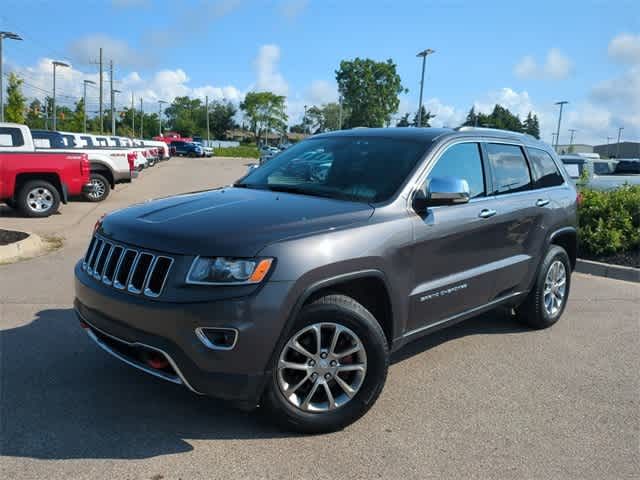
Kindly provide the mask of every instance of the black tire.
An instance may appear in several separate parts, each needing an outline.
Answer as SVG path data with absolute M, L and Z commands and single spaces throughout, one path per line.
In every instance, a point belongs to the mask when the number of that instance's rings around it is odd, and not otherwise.
M 549 327 L 558 321 L 564 311 L 570 293 L 571 275 L 571 263 L 568 254 L 562 247 L 555 245 L 551 245 L 543 259 L 539 269 L 537 275 L 534 285 L 524 302 L 515 309 L 518 320 L 531 327 L 537 329 L 541 329 Z M 550 269 L 557 261 L 561 262 L 564 266 L 565 278 L 565 289 L 560 303 L 556 310 L 551 314 L 545 306 L 545 285 Z
M 109 182 L 106 177 L 101 174 L 97 173 L 90 173 L 90 181 L 94 186 L 97 190 L 91 193 L 85 193 L 83 196 L 86 201 L 93 202 L 100 202 L 106 199 L 109 195 L 111 190 L 111 186 Z
M 16 206 L 26 217 L 38 218 L 47 217 L 57 212 L 60 205 L 60 194 L 55 186 L 49 182 L 42 180 L 32 180 L 25 183 L 20 190 L 16 198 Z M 38 202 L 31 196 L 35 193 L 37 195 L 41 195 L 47 204 L 46 208 L 38 206 Z
M 290 402 L 284 395 L 279 385 L 278 376 L 278 366 L 281 354 L 287 343 L 278 351 L 274 360 L 273 371 L 269 378 L 264 397 L 264 405 L 271 418 L 284 429 L 305 433 L 324 433 L 340 430 L 361 418 L 374 404 L 382 390 L 385 383 L 389 362 L 389 353 L 387 340 L 380 325 L 370 312 L 352 298 L 337 294 L 331 294 L 320 298 L 304 307 L 299 314 L 287 341 L 306 327 L 316 324 L 329 322 L 345 327 L 357 335 L 366 354 L 366 371 L 358 389 L 353 397 L 337 408 L 320 413 L 305 411 Z

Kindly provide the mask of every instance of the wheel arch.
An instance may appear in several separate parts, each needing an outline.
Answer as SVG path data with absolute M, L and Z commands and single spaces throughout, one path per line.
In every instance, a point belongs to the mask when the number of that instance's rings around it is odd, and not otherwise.
M 578 237 L 576 228 L 572 227 L 564 227 L 553 232 L 549 237 L 548 245 L 557 245 L 563 248 L 567 253 L 569 257 L 572 269 L 574 271 L 577 259 Z
M 110 167 L 100 162 L 94 161 L 90 161 L 90 169 L 91 173 L 97 173 L 103 175 L 109 181 L 111 188 L 115 188 L 115 179 L 112 171 Z

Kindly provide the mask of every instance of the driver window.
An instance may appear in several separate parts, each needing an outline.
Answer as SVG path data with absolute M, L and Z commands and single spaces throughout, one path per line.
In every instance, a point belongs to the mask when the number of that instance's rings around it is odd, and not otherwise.
M 468 182 L 470 194 L 471 198 L 481 197 L 485 195 L 485 187 L 482 160 L 480 152 L 480 147 L 478 143 L 459 143 L 448 148 L 439 158 L 429 174 L 427 180 L 429 180 L 434 177 L 454 177 L 464 179 Z

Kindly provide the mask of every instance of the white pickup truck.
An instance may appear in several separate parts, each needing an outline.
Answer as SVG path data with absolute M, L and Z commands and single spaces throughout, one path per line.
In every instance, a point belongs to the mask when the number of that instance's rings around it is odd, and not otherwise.
M 87 154 L 90 164 L 91 189 L 83 197 L 89 201 L 96 202 L 104 200 L 109 194 L 111 189 L 118 183 L 126 183 L 131 181 L 137 174 L 134 170 L 135 153 L 124 149 L 99 149 L 75 148 L 70 146 L 60 133 L 56 132 L 40 130 L 31 131 L 27 126 L 10 123 L 0 123 L 0 127 L 19 130 L 19 134 L 14 138 L 23 138 L 22 143 L 2 147 L 2 151 L 13 152 L 30 152 L 50 150 L 54 149 L 58 152 L 67 153 L 83 153 Z
M 118 149 L 126 147 L 131 151 L 135 152 L 136 154 L 134 161 L 134 169 L 138 172 L 149 166 L 149 153 L 146 149 L 138 148 L 132 145 L 119 145 L 115 142 L 109 140 L 109 137 L 102 135 L 82 134 L 67 132 L 60 132 L 74 141 L 72 142 L 81 148 L 106 149 Z

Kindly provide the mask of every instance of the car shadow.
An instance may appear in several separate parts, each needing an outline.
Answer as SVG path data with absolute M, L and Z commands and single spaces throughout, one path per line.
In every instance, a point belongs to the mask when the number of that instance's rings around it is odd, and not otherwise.
M 225 403 L 194 394 L 183 387 L 159 380 L 123 364 L 98 348 L 81 329 L 71 309 L 47 309 L 37 313 L 33 321 L 23 326 L 0 331 L 1 376 L 0 395 L 0 455 L 46 459 L 139 459 L 191 451 L 193 447 L 188 441 L 204 439 L 218 440 L 283 438 L 296 435 L 278 430 L 258 411 L 248 413 L 238 410 Z M 487 314 L 413 342 L 392 356 L 394 364 L 457 337 L 481 333 L 509 333 L 523 330 L 511 321 L 495 314 Z

